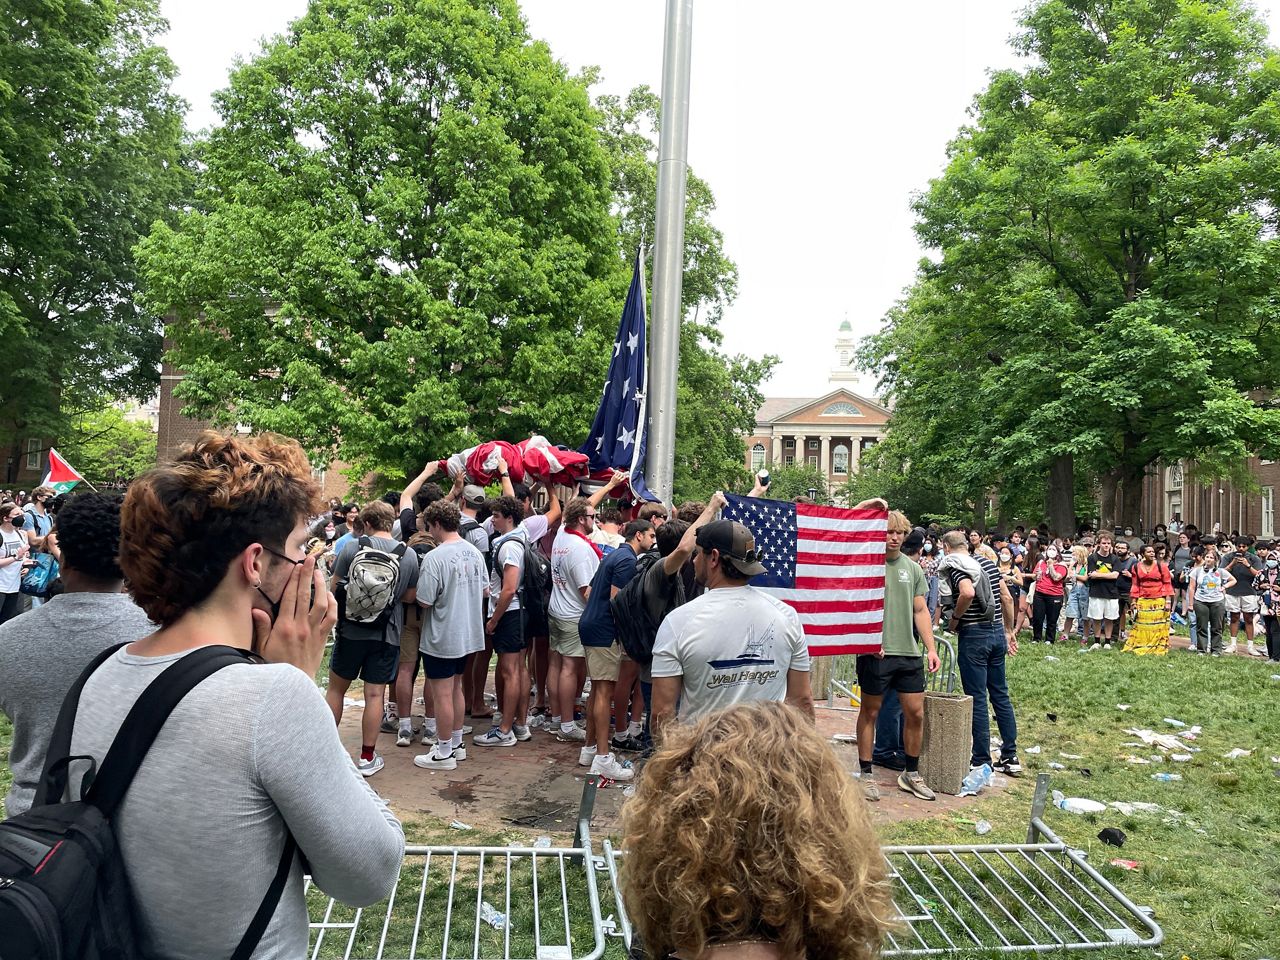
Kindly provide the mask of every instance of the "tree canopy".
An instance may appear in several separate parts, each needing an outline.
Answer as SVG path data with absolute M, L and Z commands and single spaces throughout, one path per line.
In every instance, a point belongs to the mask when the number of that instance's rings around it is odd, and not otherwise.
M 978 506 L 988 488 L 1045 491 L 1055 527 L 1070 527 L 1077 471 L 1101 482 L 1104 521 L 1138 522 L 1143 473 L 1153 464 L 1189 458 L 1211 471 L 1239 471 L 1250 454 L 1277 455 L 1280 411 L 1271 397 L 1280 373 L 1278 209 L 1280 182 L 1280 63 L 1253 8 L 1234 0 L 1040 0 L 1025 12 L 1015 44 L 1030 62 L 1025 69 L 998 71 L 973 104 L 973 120 L 950 144 L 946 169 L 915 202 L 918 236 L 935 254 L 879 333 L 863 343 L 862 364 L 878 372 L 895 408 L 889 454 L 943 486 L 952 505 Z
M 100 408 L 107 398 L 148 398 L 157 387 L 161 339 L 158 319 L 137 302 L 134 246 L 156 221 L 171 217 L 190 184 L 183 144 L 182 103 L 169 92 L 175 70 L 166 52 L 152 41 L 164 27 L 153 0 L 0 0 L 0 329 L 9 359 L 0 406 L 0 443 L 12 450 L 22 437 L 61 437 L 79 412 Z

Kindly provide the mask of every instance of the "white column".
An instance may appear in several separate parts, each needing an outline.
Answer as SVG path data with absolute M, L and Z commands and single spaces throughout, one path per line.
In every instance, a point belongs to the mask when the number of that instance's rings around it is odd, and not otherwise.
M 850 461 L 849 466 L 850 476 L 860 472 L 861 437 L 855 435 L 850 438 Z
M 797 434 L 795 437 L 795 460 L 794 462 L 796 466 L 807 466 L 807 438 L 803 435 Z
M 774 469 L 778 468 L 782 466 L 783 460 L 783 439 L 781 435 L 774 433 L 772 441 L 772 457 L 771 462 Z
M 819 468 L 825 479 L 830 477 L 830 443 L 831 437 L 828 435 L 821 435 L 820 438 L 821 443 L 819 464 Z

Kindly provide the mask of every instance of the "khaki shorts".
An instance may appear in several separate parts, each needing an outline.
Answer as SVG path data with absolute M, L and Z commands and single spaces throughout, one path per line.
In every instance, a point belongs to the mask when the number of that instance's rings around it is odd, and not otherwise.
M 563 621 L 553 617 L 549 617 L 549 633 L 550 649 L 564 656 L 582 658 L 586 656 L 579 636 L 578 625 L 577 621 Z
M 1255 614 L 1260 612 L 1260 597 L 1256 595 L 1248 596 L 1235 596 L 1228 594 L 1226 598 L 1226 614 Z
M 622 654 L 621 645 L 615 641 L 610 647 L 592 646 L 585 646 L 586 664 L 588 677 L 594 681 L 616 682 L 619 677 Z
M 421 609 L 414 603 L 411 609 L 407 610 L 404 624 L 400 634 L 400 643 L 399 664 L 407 664 L 414 663 L 419 654 L 420 644 L 421 619 L 422 615 Z

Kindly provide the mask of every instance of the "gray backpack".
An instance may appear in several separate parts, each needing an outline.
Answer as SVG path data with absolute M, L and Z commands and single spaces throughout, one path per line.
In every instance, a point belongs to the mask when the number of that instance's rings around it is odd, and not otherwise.
M 352 561 L 347 575 L 344 596 L 343 618 L 350 622 L 373 626 L 385 625 L 396 603 L 400 565 L 406 549 L 405 544 L 399 543 L 394 550 L 385 550 L 373 545 L 369 537 L 363 535 L 359 541 L 359 549 Z

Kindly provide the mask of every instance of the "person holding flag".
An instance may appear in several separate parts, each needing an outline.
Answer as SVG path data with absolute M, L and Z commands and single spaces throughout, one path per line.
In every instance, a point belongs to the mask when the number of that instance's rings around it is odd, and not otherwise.
M 55 496 L 59 494 L 67 493 L 82 481 L 87 482 L 52 446 L 49 450 L 49 470 L 41 484 L 41 488 L 50 488 Z

